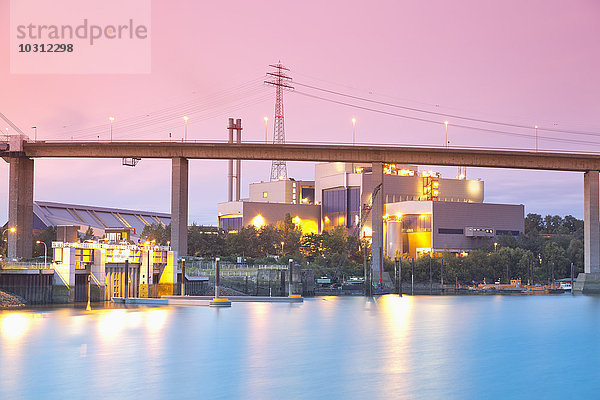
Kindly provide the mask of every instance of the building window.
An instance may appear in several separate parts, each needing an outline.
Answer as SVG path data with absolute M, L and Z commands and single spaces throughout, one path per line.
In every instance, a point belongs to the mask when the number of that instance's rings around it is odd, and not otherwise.
M 263 198 L 267 198 L 268 196 L 268 192 L 263 192 Z
M 464 234 L 464 230 L 462 229 L 441 228 L 440 228 L 438 230 L 439 235 L 440 234 Z
M 229 231 L 238 231 L 241 229 L 242 225 L 242 218 L 241 216 L 239 217 L 220 217 L 219 220 L 219 227 L 224 230 Z
M 507 235 L 512 236 L 519 236 L 520 232 L 521 231 L 507 230 L 497 230 L 496 233 L 497 236 Z
M 301 187 L 300 192 L 303 205 L 304 204 L 314 204 L 315 191 L 314 187 Z
M 327 189 L 323 191 L 323 203 L 324 229 L 329 229 L 341 225 L 345 225 L 348 229 L 356 224 L 356 220 L 360 210 L 360 189 L 357 187 L 349 187 L 351 188 Z
M 402 215 L 402 232 L 406 233 L 421 232 L 431 232 L 431 214 L 423 214 L 419 215 L 415 214 L 410 214 L 408 215 Z

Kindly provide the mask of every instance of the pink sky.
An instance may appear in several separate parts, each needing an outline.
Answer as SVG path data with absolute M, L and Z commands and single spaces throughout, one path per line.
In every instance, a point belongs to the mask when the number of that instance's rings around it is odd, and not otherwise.
M 183 121 L 177 115 L 179 103 L 207 101 L 212 109 L 190 113 L 188 137 L 192 139 L 224 139 L 228 116 L 243 119 L 245 140 L 263 140 L 265 114 L 272 121 L 274 101 L 272 90 L 259 84 L 269 64 L 281 59 L 296 81 L 402 105 L 479 118 L 589 132 L 600 132 L 600 62 L 600 3 L 593 1 L 437 1 L 337 2 L 309 1 L 289 3 L 262 1 L 220 3 L 176 0 L 152 3 L 152 73 L 135 75 L 18 75 L 9 73 L 9 0 L 0 0 L 0 47 L 4 56 L 0 68 L 0 110 L 25 132 L 33 134 L 29 126 L 38 126 L 38 139 L 69 139 L 73 131 L 99 126 L 104 140 L 109 133 L 108 115 L 115 115 L 114 134 L 115 139 L 167 139 L 170 131 L 175 139 L 183 135 Z M 135 168 L 122 167 L 118 160 L 40 160 L 36 162 L 34 199 L 39 200 L 161 211 L 170 210 L 170 161 L 144 160 Z M 357 117 L 357 141 L 381 144 L 444 144 L 443 127 L 341 106 L 290 93 L 285 96 L 286 134 L 289 141 L 351 142 L 352 132 L 351 117 Z M 582 174 L 481 169 L 468 169 L 468 177 L 486 180 L 486 202 L 525 203 L 527 212 L 582 215 Z M 193 160 L 190 173 L 190 222 L 216 224 L 216 202 L 226 200 L 226 162 Z M 533 148 L 535 140 L 454 128 L 449 124 L 450 145 Z M 540 140 L 540 149 L 600 151 L 600 137 L 554 134 L 558 137 L 593 143 L 565 143 Z M 118 123 L 137 116 L 141 125 L 148 114 L 171 107 L 172 119 L 137 130 L 124 130 Z M 253 94 L 251 103 L 232 110 L 238 104 L 209 97 L 251 81 L 258 82 L 240 94 Z M 268 179 L 271 162 L 243 162 L 243 194 L 250 182 Z M 7 216 L 8 165 L 0 163 L 0 219 Z M 311 180 L 315 169 L 302 163 L 288 163 L 289 176 Z M 455 176 L 456 168 L 440 168 L 445 177 Z

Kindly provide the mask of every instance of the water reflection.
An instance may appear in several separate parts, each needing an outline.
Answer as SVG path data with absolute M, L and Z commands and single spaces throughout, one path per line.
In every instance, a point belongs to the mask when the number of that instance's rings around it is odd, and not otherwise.
M 390 398 L 477 398 L 484 390 L 487 398 L 542 397 L 593 398 L 599 389 L 600 372 L 596 367 L 600 352 L 600 302 L 588 297 L 497 297 L 391 296 L 374 298 L 309 298 L 302 304 L 235 303 L 229 310 L 197 307 L 98 309 L 91 312 L 69 309 L 0 313 L 0 399 L 27 398 L 127 398 L 143 396 L 153 398 L 257 398 L 269 399 Z M 560 377 L 586 376 L 584 383 L 573 386 Z M 544 387 L 535 389 L 530 382 L 545 382 Z
M 22 339 L 30 328 L 33 318 L 35 318 L 35 314 L 15 312 L 16 313 L 4 313 L 0 314 L 0 334 L 3 340 L 12 341 L 17 341 Z

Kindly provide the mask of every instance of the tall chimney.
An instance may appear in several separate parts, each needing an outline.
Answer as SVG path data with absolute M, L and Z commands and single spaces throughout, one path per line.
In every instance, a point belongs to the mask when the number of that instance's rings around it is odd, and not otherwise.
M 233 201 L 233 170 L 234 164 L 231 158 L 228 162 L 228 200 L 229 202 Z M 234 119 L 229 117 L 228 128 L 228 143 L 232 144 L 233 142 Z
M 239 201 L 241 197 L 241 161 L 239 158 L 236 162 L 236 201 Z M 235 124 L 236 130 L 236 143 L 241 145 L 241 134 L 242 128 L 241 119 L 237 119 Z

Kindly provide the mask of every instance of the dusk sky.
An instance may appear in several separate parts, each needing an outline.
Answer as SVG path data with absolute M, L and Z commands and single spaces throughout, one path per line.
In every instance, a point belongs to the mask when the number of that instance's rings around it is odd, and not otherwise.
M 109 116 L 114 116 L 113 135 L 116 140 L 169 140 L 180 140 L 184 130 L 183 114 L 189 116 L 188 139 L 226 140 L 227 117 L 242 118 L 244 141 L 264 141 L 265 130 L 264 117 L 269 116 L 268 137 L 273 133 L 274 89 L 262 84 L 269 65 L 281 60 L 297 83 L 295 91 L 285 93 L 286 138 L 290 142 L 350 143 L 352 139 L 351 117 L 355 117 L 357 142 L 377 144 L 444 145 L 444 120 L 449 120 L 448 133 L 451 146 L 535 149 L 535 125 L 539 125 L 539 150 L 600 152 L 600 2 L 592 0 L 568 1 L 362 1 L 244 2 L 152 1 L 151 74 L 58 75 L 9 73 L 9 0 L 0 0 L 0 47 L 4 56 L 0 65 L 0 111 L 33 138 L 32 126 L 38 126 L 38 140 L 109 140 Z M 122 166 L 120 160 L 43 160 L 35 160 L 35 200 L 170 212 L 170 160 L 143 160 L 134 168 Z M 485 202 L 525 204 L 526 213 L 583 216 L 583 173 L 570 173 L 468 168 L 467 178 L 485 180 Z M 226 201 L 227 161 L 190 161 L 190 222 L 216 225 L 217 202 Z M 301 84 L 404 107 L 529 127 L 478 123 L 357 100 L 312 89 Z M 243 162 L 242 195 L 248 194 L 248 183 L 269 179 L 270 162 Z M 0 162 L 0 219 L 7 219 L 8 185 L 8 164 Z M 288 176 L 300 179 L 314 179 L 313 163 L 288 163 Z M 436 168 L 445 177 L 456 177 L 456 168 Z M 311 97 L 306 94 L 362 107 L 353 107 Z M 405 116 L 427 119 L 434 122 L 416 121 Z

